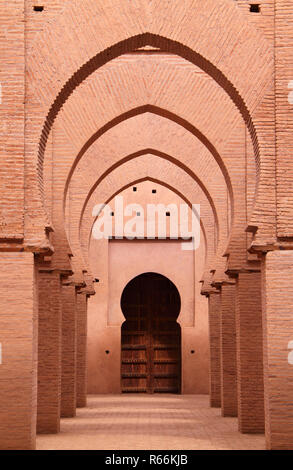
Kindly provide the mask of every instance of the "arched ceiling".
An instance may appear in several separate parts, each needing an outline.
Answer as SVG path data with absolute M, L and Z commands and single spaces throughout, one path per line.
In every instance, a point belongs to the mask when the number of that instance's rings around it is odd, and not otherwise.
M 223 250 L 223 233 L 221 233 L 221 241 L 217 247 L 217 251 L 215 251 L 216 243 L 215 223 L 212 210 L 209 202 L 200 188 L 194 180 L 185 171 L 174 164 L 160 157 L 153 155 L 143 155 L 125 162 L 118 167 L 116 167 L 102 179 L 89 199 L 82 218 L 81 227 L 77 215 L 76 206 L 76 199 L 79 198 L 77 188 L 69 191 L 70 201 L 67 206 L 68 232 L 70 236 L 70 244 L 76 258 L 81 260 L 80 245 L 83 249 L 83 258 L 88 266 L 87 252 L 89 240 L 89 236 L 93 222 L 92 212 L 93 208 L 96 204 L 105 202 L 112 198 L 114 193 L 129 185 L 129 181 L 135 181 L 146 178 L 154 180 L 173 188 L 175 192 L 191 203 L 196 203 L 201 205 L 201 214 L 204 230 L 206 233 L 208 256 L 206 271 L 206 277 L 210 277 L 209 273 L 211 268 L 212 261 L 218 260 L 216 264 L 221 271 L 222 276 L 224 272 L 225 261 L 222 256 Z M 221 226 L 221 231 L 225 230 L 225 227 Z M 84 200 L 82 195 L 80 201 Z M 79 181 L 81 186 L 82 180 Z
M 28 121 L 27 132 L 30 136 L 31 144 L 27 147 L 28 163 L 26 167 L 28 176 L 33 178 L 31 160 L 34 143 L 39 139 L 38 128 L 44 127 L 39 145 L 39 182 L 42 189 L 43 173 L 43 160 L 51 127 L 60 110 L 75 89 L 91 74 L 96 70 L 117 57 L 141 47 L 149 45 L 179 56 L 202 69 L 206 73 L 221 87 L 234 103 L 242 115 L 253 139 L 256 158 L 260 155 L 256 129 L 252 119 L 252 112 L 261 101 L 271 81 L 272 56 L 266 38 L 255 28 L 250 26 L 246 17 L 231 0 L 207 0 L 204 4 L 200 1 L 191 0 L 178 5 L 155 1 L 143 1 L 138 8 L 132 4 L 114 0 L 106 7 L 100 2 L 87 0 L 86 2 L 68 1 L 64 7 L 54 5 L 56 15 L 50 12 L 47 17 L 50 23 L 50 28 L 46 27 L 46 15 L 43 16 L 43 22 L 35 29 L 30 29 L 27 39 L 27 48 L 29 55 L 27 70 L 30 78 L 27 93 L 30 105 L 27 109 Z M 41 217 L 41 207 L 34 194 L 28 196 L 28 212 L 35 210 L 35 218 Z M 49 45 L 50 57 L 42 57 Z M 209 23 L 212 17 L 215 27 L 210 31 Z M 30 229 L 30 216 L 27 220 L 28 238 Z M 79 23 L 72 27 L 77 17 Z M 67 44 L 71 45 L 69 57 Z M 43 64 L 41 74 L 39 64 Z M 100 34 L 95 34 L 97 27 Z M 41 46 L 45 43 L 47 48 Z
M 117 170 L 131 168 L 131 158 L 143 160 L 148 152 L 148 158 L 157 162 L 164 157 L 164 165 L 180 174 L 181 169 L 198 184 L 212 212 L 218 244 L 213 270 L 222 275 L 225 261 L 221 258 L 224 252 L 246 251 L 246 239 L 244 233 L 251 211 L 255 181 L 255 157 L 261 167 L 262 150 L 259 146 L 257 126 L 252 119 L 254 111 L 261 102 L 270 86 L 272 58 L 266 39 L 259 31 L 248 26 L 247 19 L 230 0 L 201 2 L 189 0 L 182 5 L 168 5 L 168 15 L 163 8 L 164 1 L 141 1 L 139 7 L 114 0 L 106 8 L 101 2 L 86 0 L 82 2 L 68 1 L 58 18 L 51 15 L 51 30 L 40 28 L 37 38 L 30 32 L 28 39 L 29 60 L 27 65 L 29 78 L 28 93 L 30 104 L 27 110 L 28 122 L 26 132 L 30 132 L 30 140 L 27 146 L 28 156 L 33 155 L 42 128 L 38 157 L 40 187 L 45 189 L 44 199 L 51 214 L 55 232 L 56 252 L 66 245 L 64 218 L 67 189 L 76 195 L 70 204 L 76 228 L 66 221 L 71 243 L 73 233 L 89 218 L 86 209 L 92 198 Z M 40 210 L 41 204 L 34 192 L 27 198 L 28 214 L 36 206 Z M 76 28 L 67 29 L 68 15 L 80 20 Z M 65 54 L 60 43 L 60 36 L 73 46 Z M 43 57 L 43 41 L 52 48 L 50 57 Z M 37 226 L 38 214 L 35 210 L 33 225 L 28 217 L 31 232 Z M 33 179 L 33 168 L 27 163 L 27 174 Z M 209 26 L 211 15 L 215 26 L 211 32 Z M 136 51 L 150 45 L 153 51 Z M 106 34 L 96 35 L 93 28 L 97 28 Z M 77 250 L 77 235 L 71 249 Z M 230 217 L 237 219 L 231 230 Z M 184 27 L 178 31 L 178 17 Z M 36 69 L 41 62 L 43 68 L 41 74 Z M 249 179 L 245 168 L 248 163 L 250 168 Z M 106 24 L 111 28 L 111 32 L 104 30 Z M 249 144 L 253 152 L 246 152 Z M 250 199 L 245 198 L 248 190 Z M 228 233 L 230 237 L 227 251 Z

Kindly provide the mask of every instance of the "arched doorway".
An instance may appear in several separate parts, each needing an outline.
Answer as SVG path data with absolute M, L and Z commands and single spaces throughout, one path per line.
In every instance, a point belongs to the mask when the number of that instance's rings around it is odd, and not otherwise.
M 156 273 L 144 273 L 131 280 L 124 289 L 121 299 L 121 307 L 126 320 L 122 325 L 121 338 L 121 389 L 123 393 L 131 392 L 154 393 L 180 393 L 181 389 L 181 329 L 176 320 L 180 312 L 181 302 L 179 293 L 175 285 L 166 277 Z

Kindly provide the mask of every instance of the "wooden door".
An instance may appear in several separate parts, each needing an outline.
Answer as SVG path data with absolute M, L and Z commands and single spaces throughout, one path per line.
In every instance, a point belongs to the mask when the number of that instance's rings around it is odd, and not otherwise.
M 172 282 L 165 277 L 154 273 L 146 273 L 132 280 L 126 287 L 122 295 L 121 306 L 126 319 L 122 327 L 121 376 L 121 382 L 122 392 L 165 393 L 180 393 L 181 385 L 181 333 L 180 326 L 175 322 L 180 310 L 180 297 L 178 291 Z

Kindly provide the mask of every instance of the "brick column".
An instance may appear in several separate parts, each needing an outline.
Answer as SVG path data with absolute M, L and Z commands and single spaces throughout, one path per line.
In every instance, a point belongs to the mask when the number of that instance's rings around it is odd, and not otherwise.
M 43 271 L 40 269 L 38 276 L 39 314 L 38 345 L 38 399 L 37 422 L 37 433 L 56 433 L 60 431 L 61 382 L 61 348 L 62 320 L 61 311 L 62 313 L 61 295 L 60 274 L 56 272 Z
M 293 344 L 293 251 L 275 251 L 267 254 L 263 266 L 263 303 L 264 355 L 264 380 L 265 402 L 265 429 L 267 448 L 275 450 L 293 450 Z
M 37 401 L 37 297 L 35 279 L 34 257 L 32 253 L 2 253 L 0 255 L 0 271 L 1 275 L 0 288 L 0 339 L 2 354 L 2 359 L 0 365 L 0 450 L 28 450 L 35 449 Z
M 75 286 L 67 285 L 62 285 L 62 367 L 61 390 L 61 417 L 74 417 L 76 414 L 76 334 L 76 291 Z
M 264 388 L 263 381 L 262 322 L 261 293 L 261 272 L 252 272 L 250 273 L 239 273 L 236 289 L 236 327 L 237 349 L 237 378 L 238 400 L 238 416 L 239 430 L 244 433 L 264 433 Z
M 210 352 L 210 407 L 221 407 L 221 364 L 220 341 L 220 316 L 221 298 L 219 293 L 214 293 L 209 295 L 209 330 Z
M 222 416 L 233 417 L 237 416 L 237 378 L 236 355 L 236 333 L 235 310 L 235 299 L 236 289 L 235 285 L 222 285 L 221 292 L 221 313 L 220 336 L 221 360 L 221 400 Z
M 77 367 L 76 371 L 77 375 L 76 383 L 77 407 L 86 407 L 87 385 L 87 295 L 82 293 L 77 295 Z

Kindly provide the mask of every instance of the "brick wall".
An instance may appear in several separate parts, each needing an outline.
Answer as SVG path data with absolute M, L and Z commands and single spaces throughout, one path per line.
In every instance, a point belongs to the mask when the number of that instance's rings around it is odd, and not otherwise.
M 0 240 L 7 239 L 21 242 L 24 234 L 23 218 L 24 202 L 24 123 L 25 85 L 25 54 L 24 31 L 25 27 L 24 18 L 24 0 L 16 0 L 12 2 L 1 0 L 0 5 L 0 23 L 1 27 L 0 50 L 1 61 L 0 80 L 0 143 L 1 155 L 0 178 L 1 197 L 0 212 Z

